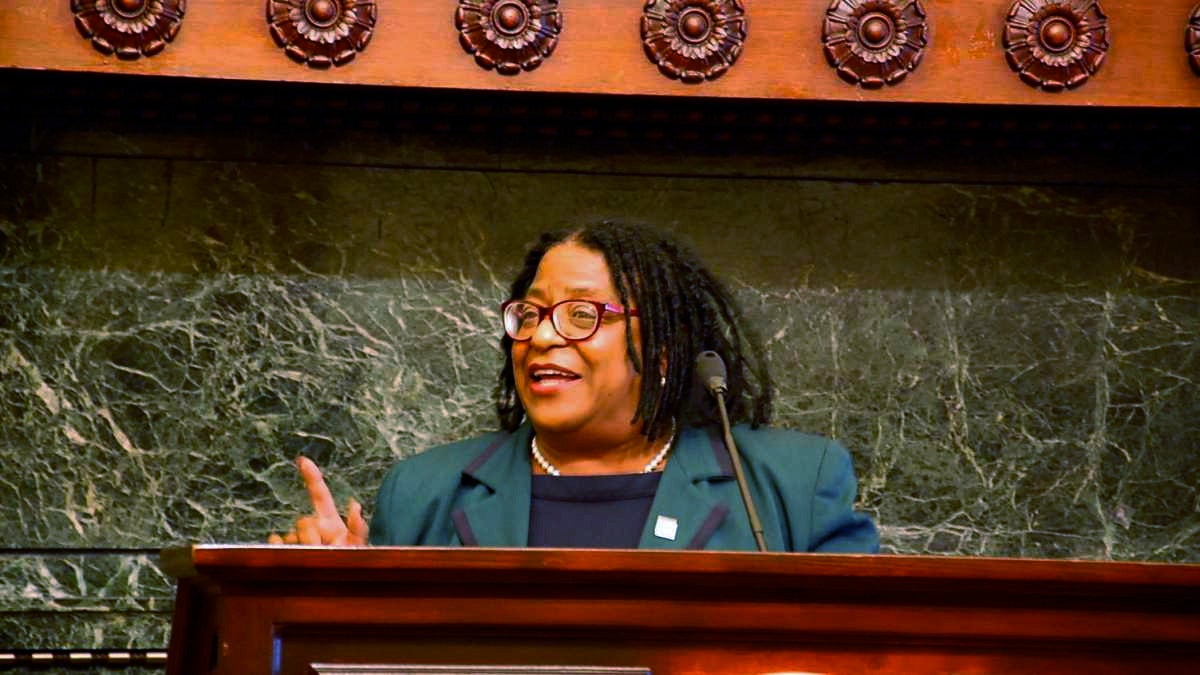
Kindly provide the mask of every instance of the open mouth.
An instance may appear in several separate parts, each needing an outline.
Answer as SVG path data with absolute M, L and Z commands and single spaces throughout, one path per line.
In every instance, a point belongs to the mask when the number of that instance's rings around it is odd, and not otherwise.
M 532 383 L 545 384 L 563 383 L 580 379 L 580 376 L 573 372 L 565 369 L 547 366 L 534 366 L 529 372 Z

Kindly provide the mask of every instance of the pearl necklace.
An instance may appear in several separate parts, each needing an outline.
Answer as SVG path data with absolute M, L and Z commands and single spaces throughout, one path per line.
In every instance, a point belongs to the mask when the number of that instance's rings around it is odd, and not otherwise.
M 557 477 L 561 475 L 560 471 L 543 456 L 539 449 L 536 436 L 531 439 L 531 453 L 533 458 L 536 462 L 548 475 Z M 648 462 L 641 472 L 643 474 L 652 472 L 664 461 L 672 446 L 674 438 L 673 433 L 659 453 Z

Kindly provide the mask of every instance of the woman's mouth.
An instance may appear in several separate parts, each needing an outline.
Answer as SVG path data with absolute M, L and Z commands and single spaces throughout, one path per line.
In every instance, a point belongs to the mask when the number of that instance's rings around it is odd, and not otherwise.
M 581 379 L 579 375 L 570 370 L 561 367 L 550 365 L 535 365 L 528 369 L 530 388 L 534 393 L 545 394 L 556 392 L 568 386 Z

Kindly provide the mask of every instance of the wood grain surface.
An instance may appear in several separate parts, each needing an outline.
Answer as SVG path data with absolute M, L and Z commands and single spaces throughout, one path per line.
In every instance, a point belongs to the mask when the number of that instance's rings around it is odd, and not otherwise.
M 1200 566 L 1138 563 L 890 556 L 621 551 L 201 546 L 164 550 L 163 567 L 181 581 L 168 672 L 204 672 L 214 642 L 217 673 L 307 673 L 313 663 L 564 665 L 650 668 L 654 673 L 885 672 L 1124 672 L 1134 668 L 1178 668 L 1200 657 Z
M 664 77 L 643 53 L 639 31 L 642 1 L 576 0 L 562 3 L 563 31 L 554 54 L 534 71 L 507 76 L 480 68 L 459 44 L 452 2 L 379 2 L 379 21 L 370 44 L 355 60 L 343 67 L 318 70 L 291 61 L 269 36 L 262 2 L 241 0 L 190 0 L 179 37 L 157 56 L 127 62 L 100 54 L 75 30 L 67 1 L 9 0 L 0 11 L 0 68 L 133 73 L 192 77 L 466 89 L 819 100 L 1040 105 L 1177 107 L 1200 105 L 1200 78 L 1190 67 L 1183 40 L 1194 0 L 1171 0 L 1150 4 L 1136 0 L 1103 0 L 1113 46 L 1098 73 L 1078 89 L 1057 93 L 1042 92 L 1022 82 L 1005 61 L 1000 39 L 1011 0 L 926 1 L 930 42 L 920 66 L 900 84 L 868 92 L 839 79 L 822 54 L 821 28 L 827 0 L 747 0 L 748 26 L 746 45 L 735 66 L 716 80 L 691 85 Z

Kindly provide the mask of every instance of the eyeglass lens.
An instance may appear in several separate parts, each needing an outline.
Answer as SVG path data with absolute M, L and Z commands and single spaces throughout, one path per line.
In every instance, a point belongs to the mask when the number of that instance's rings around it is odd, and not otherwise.
M 544 313 L 548 311 L 551 315 L 552 325 L 561 337 L 571 340 L 581 340 L 590 337 L 596 330 L 600 316 L 596 306 L 587 301 L 565 301 L 545 310 L 531 303 L 516 302 L 506 306 L 504 320 L 506 332 L 515 340 L 523 340 L 530 339 L 536 331 Z

